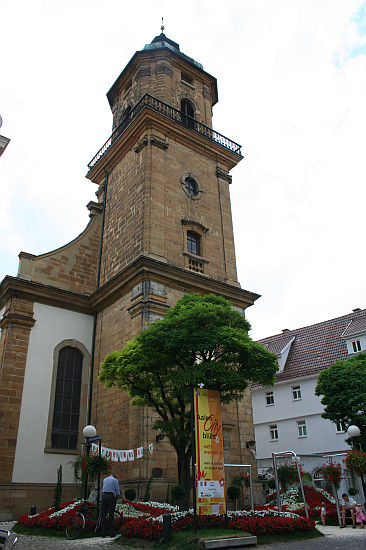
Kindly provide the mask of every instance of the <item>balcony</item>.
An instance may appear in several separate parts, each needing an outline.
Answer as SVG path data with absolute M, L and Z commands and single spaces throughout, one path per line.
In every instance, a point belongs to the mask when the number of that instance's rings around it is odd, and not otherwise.
M 157 99 L 149 94 L 145 94 L 131 110 L 88 164 L 89 173 L 104 156 L 113 144 L 125 131 L 129 126 L 140 114 L 145 109 L 149 109 L 158 113 L 180 125 L 187 127 L 192 131 L 202 136 L 208 140 L 216 143 L 241 157 L 241 146 L 198 121 L 192 118 L 171 106 Z

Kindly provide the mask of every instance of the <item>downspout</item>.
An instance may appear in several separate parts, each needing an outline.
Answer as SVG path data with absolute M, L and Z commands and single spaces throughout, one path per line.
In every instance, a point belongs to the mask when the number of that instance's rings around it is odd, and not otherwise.
M 96 338 L 97 313 L 94 314 L 92 338 L 91 359 L 90 373 L 89 386 L 88 413 L 87 425 L 91 424 L 91 411 L 93 392 L 93 381 L 94 365 L 94 361 Z M 108 171 L 105 171 L 105 177 L 104 196 L 103 200 L 102 223 L 101 234 L 99 252 L 97 273 L 96 290 L 98 290 L 100 284 L 101 266 L 102 252 L 104 231 L 105 217 L 107 195 L 108 179 L 109 174 Z

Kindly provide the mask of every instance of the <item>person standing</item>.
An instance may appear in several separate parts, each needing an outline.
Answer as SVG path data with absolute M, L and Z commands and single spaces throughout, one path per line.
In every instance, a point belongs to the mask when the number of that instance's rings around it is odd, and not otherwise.
M 111 537 L 115 537 L 114 516 L 114 512 L 115 510 L 117 497 L 120 496 L 120 491 L 119 484 L 117 480 L 114 476 L 112 470 L 110 475 L 104 479 L 103 484 L 102 496 L 101 509 L 101 529 L 102 537 L 106 537 L 106 520 L 107 514 L 109 519 L 109 532 Z
M 325 502 L 322 502 L 321 505 L 321 509 L 320 516 L 322 523 L 323 526 L 325 526 L 326 512 L 326 506 Z

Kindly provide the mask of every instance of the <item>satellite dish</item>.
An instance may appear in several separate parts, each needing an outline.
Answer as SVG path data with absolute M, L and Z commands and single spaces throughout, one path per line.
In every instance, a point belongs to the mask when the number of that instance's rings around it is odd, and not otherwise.
M 3 121 L 1 115 L 0 116 L 0 129 L 2 126 Z

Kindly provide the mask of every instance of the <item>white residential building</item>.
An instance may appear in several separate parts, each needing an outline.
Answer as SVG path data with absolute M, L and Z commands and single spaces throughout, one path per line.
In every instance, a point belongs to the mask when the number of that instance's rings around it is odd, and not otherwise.
M 322 479 L 321 467 L 327 460 L 323 455 L 343 453 L 350 448 L 345 441 L 348 437 L 342 425 L 337 425 L 321 417 L 324 410 L 320 398 L 315 395 L 318 372 L 332 365 L 338 360 L 344 360 L 356 353 L 366 351 L 366 310 L 355 309 L 351 314 L 306 327 L 294 330 L 285 329 L 282 333 L 260 340 L 261 344 L 278 356 L 279 370 L 274 387 L 252 386 L 253 415 L 255 432 L 257 462 L 260 473 L 272 472 L 272 452 L 291 450 L 300 456 L 304 471 L 311 473 L 316 484 L 329 489 L 329 484 Z M 341 486 L 341 492 L 355 486 L 362 493 L 361 485 L 357 478 L 352 479 L 348 471 L 344 471 L 344 479 Z M 332 460 L 342 462 L 342 455 Z

